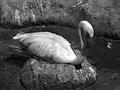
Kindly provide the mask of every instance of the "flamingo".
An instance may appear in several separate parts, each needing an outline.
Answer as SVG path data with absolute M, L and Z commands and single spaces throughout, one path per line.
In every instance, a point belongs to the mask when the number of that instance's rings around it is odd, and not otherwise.
M 53 62 L 58 63 L 63 63 L 75 65 L 81 64 L 84 60 L 85 58 L 78 50 L 74 50 L 71 48 L 71 44 L 64 38 L 61 36 L 54 33 L 48 32 L 35 32 L 33 33 L 19 33 L 13 37 L 14 40 L 18 40 L 22 45 L 23 46 L 24 46 L 26 51 L 24 52 L 30 53 L 28 54 L 34 55 L 38 57 L 46 58 L 50 58 Z M 78 29 L 80 40 L 81 45 L 81 49 L 83 49 L 84 45 L 82 38 L 82 31 L 84 35 L 88 33 L 90 38 L 92 38 L 94 36 L 94 32 L 91 24 L 87 21 L 81 21 L 78 25 Z M 77 53 L 79 52 L 80 54 L 78 55 Z

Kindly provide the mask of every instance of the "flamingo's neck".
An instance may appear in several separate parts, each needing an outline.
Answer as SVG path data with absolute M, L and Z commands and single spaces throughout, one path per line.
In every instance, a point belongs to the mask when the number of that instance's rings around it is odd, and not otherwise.
M 80 41 L 81 47 L 81 51 L 83 49 L 84 45 L 82 38 L 82 34 L 81 36 L 82 32 L 81 34 L 81 28 L 82 27 L 78 26 L 78 30 Z

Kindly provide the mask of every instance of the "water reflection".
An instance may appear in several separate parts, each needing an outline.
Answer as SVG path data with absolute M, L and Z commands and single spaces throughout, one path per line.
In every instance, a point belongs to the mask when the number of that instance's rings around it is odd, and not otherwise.
M 120 47 L 120 41 L 118 40 L 111 40 L 103 38 L 96 38 L 95 41 L 94 47 L 93 45 L 92 47 L 88 49 L 87 56 L 91 58 L 94 58 L 92 59 L 100 64 L 98 65 L 102 65 L 100 66 L 105 67 L 115 69 L 119 69 L 120 67 L 120 59 L 119 61 L 120 57 L 120 49 L 119 51 Z

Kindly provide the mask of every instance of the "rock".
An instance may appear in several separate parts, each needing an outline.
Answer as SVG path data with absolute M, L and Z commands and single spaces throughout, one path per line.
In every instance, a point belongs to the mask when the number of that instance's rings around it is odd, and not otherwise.
M 97 76 L 95 69 L 85 60 L 83 64 L 81 69 L 74 69 L 76 68 L 72 65 L 62 64 L 51 64 L 41 61 L 40 62 L 37 60 L 32 58 L 24 65 L 23 70 L 21 74 L 21 81 L 23 86 L 28 90 L 59 90 L 63 90 L 61 89 L 68 90 L 74 90 L 78 88 L 81 90 L 80 88 L 86 87 L 92 83 L 94 83 L 96 80 L 96 74 Z

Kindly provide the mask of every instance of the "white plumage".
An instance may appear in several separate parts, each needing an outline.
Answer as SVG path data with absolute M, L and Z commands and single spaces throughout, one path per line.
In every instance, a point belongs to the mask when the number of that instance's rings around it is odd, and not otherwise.
M 33 33 L 18 33 L 17 35 L 12 38 L 14 39 L 18 39 L 20 43 L 26 47 L 26 51 L 33 55 L 37 55 L 36 56 L 44 58 L 44 57 L 51 58 L 52 58 L 53 61 L 57 63 L 63 63 L 76 64 L 80 64 L 84 59 L 84 57 L 80 54 L 78 57 L 76 54 L 72 49 L 70 45 L 71 45 L 68 41 L 61 36 L 50 32 L 37 32 Z M 79 27 L 81 28 L 82 27 L 84 28 L 82 29 L 86 29 L 86 28 L 83 27 L 86 23 L 81 23 L 85 21 L 81 21 L 79 25 L 83 25 Z M 81 34 L 81 30 L 80 29 L 77 30 L 80 30 L 79 33 L 80 34 Z M 85 30 L 83 30 L 85 31 L 87 31 Z M 82 43 L 82 40 L 81 41 Z M 88 27 L 87 30 L 88 28 L 89 29 Z

